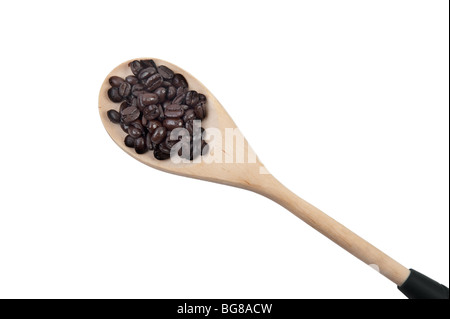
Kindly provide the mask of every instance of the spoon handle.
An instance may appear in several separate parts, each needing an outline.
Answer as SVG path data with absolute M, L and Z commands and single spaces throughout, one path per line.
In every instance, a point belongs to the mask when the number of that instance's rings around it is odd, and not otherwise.
M 420 282 L 416 278 L 416 272 L 405 267 L 371 244 L 320 210 L 299 197 L 288 189 L 271 175 L 264 175 L 260 180 L 253 190 L 258 193 L 265 196 L 281 205 L 312 227 L 327 237 L 347 251 L 359 259 L 377 270 L 383 275 L 396 284 L 400 290 L 409 298 L 438 298 L 436 297 L 448 298 L 448 288 L 437 283 L 425 276 L 419 278 Z M 430 279 L 425 281 L 424 277 Z M 414 287 L 409 290 L 408 287 Z

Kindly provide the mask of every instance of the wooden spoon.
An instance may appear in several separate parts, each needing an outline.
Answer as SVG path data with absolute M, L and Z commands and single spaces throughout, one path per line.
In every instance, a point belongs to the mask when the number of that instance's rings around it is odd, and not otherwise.
M 374 268 L 397 285 L 408 297 L 413 298 L 412 294 L 401 289 L 414 279 L 412 275 L 418 273 L 408 269 L 324 213 L 296 195 L 280 183 L 275 177 L 268 173 L 263 165 L 256 156 L 241 133 L 237 130 L 235 131 L 236 139 L 241 138 L 244 142 L 245 163 L 231 163 L 230 149 L 223 142 L 221 149 L 214 150 L 214 152 L 222 152 L 224 161 L 208 163 L 204 161 L 185 163 L 174 163 L 170 159 L 161 161 L 155 159 L 150 152 L 140 155 L 135 152 L 133 148 L 126 147 L 124 143 L 125 134 L 119 125 L 112 123 L 107 116 L 107 111 L 111 109 L 118 109 L 120 104 L 111 102 L 108 97 L 107 92 L 110 87 L 108 80 L 113 75 L 123 78 L 131 74 L 128 64 L 131 60 L 119 65 L 108 75 L 101 86 L 99 98 L 99 109 L 101 120 L 108 133 L 116 144 L 124 151 L 141 162 L 149 166 L 166 172 L 184 176 L 233 186 L 249 190 L 260 194 L 276 202 L 284 207 L 309 225 L 364 262 Z M 174 64 L 158 59 L 153 58 L 157 65 L 166 65 L 176 73 L 182 73 L 188 82 L 190 88 L 206 95 L 207 99 L 207 117 L 202 122 L 202 128 L 217 128 L 225 135 L 225 129 L 238 129 L 235 124 L 224 108 L 206 87 L 189 73 Z M 211 154 L 204 156 L 206 161 L 211 160 Z M 428 295 L 424 296 L 435 298 L 441 295 Z

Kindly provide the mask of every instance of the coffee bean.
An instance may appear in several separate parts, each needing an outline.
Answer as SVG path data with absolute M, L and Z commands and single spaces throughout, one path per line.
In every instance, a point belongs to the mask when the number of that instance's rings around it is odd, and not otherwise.
M 147 85 L 149 91 L 152 91 L 156 89 L 162 85 L 163 79 L 161 75 L 159 74 L 155 74 L 151 76 L 146 80 L 145 85 Z
M 122 113 L 123 110 L 128 107 L 131 106 L 128 102 L 122 102 L 119 109 L 119 113 Z
M 128 76 L 125 78 L 125 81 L 131 84 L 132 85 L 138 84 L 139 83 L 139 79 L 135 76 L 132 75 Z
M 148 120 L 147 118 L 146 120 L 146 118 L 142 116 L 141 121 L 142 124 L 145 128 L 147 126 Z
M 129 135 L 134 138 L 137 138 L 141 136 L 142 135 L 142 131 L 139 129 L 133 126 L 131 126 L 128 131 Z
M 158 97 L 158 99 L 159 103 L 163 103 L 165 101 L 166 97 L 167 89 L 164 87 L 158 87 L 154 92 Z
M 163 122 L 163 126 L 168 129 L 171 130 L 172 130 L 179 127 L 183 127 L 183 121 L 179 118 L 166 118 Z
M 159 148 L 155 148 L 153 153 L 155 158 L 155 159 L 160 160 L 165 160 L 169 158 L 171 156 L 168 154 L 166 154 L 162 152 L 161 151 Z
M 143 93 L 139 95 L 138 100 L 138 101 L 141 105 L 146 106 L 156 104 L 159 102 L 159 98 L 157 94 L 153 93 Z
M 163 81 L 161 85 L 162 86 L 166 88 L 167 88 L 173 84 L 169 81 Z
M 165 119 L 164 112 L 162 107 L 159 103 L 158 105 L 159 113 L 160 114 L 158 119 L 161 121 Z
M 125 80 L 120 77 L 116 76 L 113 76 L 109 78 L 109 82 L 112 87 L 119 87 L 124 81 Z
M 176 88 L 173 86 L 169 86 L 167 90 L 167 99 L 172 100 L 176 95 Z
M 145 131 L 145 127 L 144 126 L 138 118 L 137 120 L 136 120 L 131 123 L 130 122 L 130 126 L 132 126 L 142 131 L 143 132 Z
M 157 67 L 155 63 L 152 59 L 149 59 L 145 60 L 140 60 L 141 64 L 145 67 L 152 67 L 156 69 L 157 69 Z
M 153 150 L 153 143 L 151 142 L 151 138 L 152 134 L 150 132 L 146 134 L 145 138 L 145 142 L 146 146 L 148 149 L 149 150 Z
M 198 95 L 200 103 L 201 102 L 206 102 L 206 96 L 204 94 L 200 94 L 200 92 Z
M 116 87 L 112 87 L 107 91 L 109 99 L 113 102 L 121 102 L 123 99 L 121 95 L 119 93 L 119 89 Z
M 188 109 L 185 113 L 183 117 L 183 121 L 186 122 L 190 121 L 195 119 L 196 117 L 194 110 L 190 109 Z
M 143 109 L 143 116 L 148 120 L 153 120 L 159 117 L 160 115 L 160 111 L 158 106 L 156 105 L 149 105 Z
M 172 103 L 177 104 L 183 104 L 185 100 L 185 95 L 186 94 L 182 93 L 178 95 L 173 99 Z
M 148 148 L 146 146 L 145 139 L 142 137 L 138 137 L 140 138 L 135 139 L 135 143 L 134 144 L 136 153 L 141 154 L 143 154 L 148 151 Z
M 119 87 L 119 93 L 122 97 L 126 97 L 130 95 L 132 86 L 131 85 L 131 84 L 127 82 L 123 82 Z
M 142 80 L 146 79 L 157 72 L 155 68 L 151 67 L 148 67 L 143 69 L 139 72 L 138 77 L 141 81 Z
M 122 115 L 122 121 L 127 124 L 128 124 L 134 121 L 139 118 L 140 114 L 140 112 L 138 108 L 129 106 L 131 107 L 129 107 L 124 109 L 121 115 Z
M 166 146 L 167 145 L 163 142 L 158 145 L 158 146 L 162 153 L 164 153 L 170 155 L 170 149 Z
M 195 106 L 199 101 L 199 96 L 197 92 L 195 91 L 189 91 L 186 93 L 185 102 L 188 106 Z
M 124 140 L 124 142 L 127 147 L 134 148 L 135 146 L 135 139 L 129 135 L 127 135 Z
M 135 60 L 135 61 L 130 62 L 128 66 L 129 66 L 132 72 L 136 77 L 143 68 L 143 66 L 139 61 Z
M 194 108 L 195 115 L 200 119 L 203 119 L 206 115 L 206 111 L 205 104 L 201 102 L 199 102 Z
M 158 67 L 158 71 L 165 80 L 171 80 L 174 76 L 174 72 L 172 70 L 167 67 L 163 65 L 162 65 Z
M 183 116 L 184 112 L 184 111 L 180 105 L 178 104 L 171 104 L 167 106 L 164 113 L 166 117 L 171 118 L 179 118 Z
M 175 74 L 172 81 L 173 85 L 178 88 L 179 87 L 183 87 L 187 88 L 188 86 L 187 82 L 184 76 L 180 74 Z
M 121 128 L 124 132 L 128 134 L 129 125 L 124 123 L 120 123 Z
M 158 127 L 162 127 L 162 123 L 158 121 L 154 120 L 149 120 L 146 126 L 149 132 L 149 133 L 153 134 L 153 133 Z
M 166 148 L 170 150 L 173 146 L 179 142 L 178 140 L 171 140 L 170 138 L 170 134 L 168 133 L 165 140 L 164 144 Z
M 132 86 L 132 94 L 136 97 L 138 97 L 140 94 L 145 93 L 146 86 L 143 84 L 139 83 Z
M 167 130 L 165 127 L 160 127 L 156 128 L 152 135 L 151 140 L 153 143 L 158 144 L 162 142 L 166 136 Z
M 117 124 L 118 123 L 120 122 L 120 114 L 115 110 L 112 109 L 107 112 L 107 115 L 110 121 Z

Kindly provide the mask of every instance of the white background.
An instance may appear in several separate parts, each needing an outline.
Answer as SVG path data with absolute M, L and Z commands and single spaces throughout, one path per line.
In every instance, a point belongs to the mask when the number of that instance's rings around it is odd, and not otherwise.
M 110 70 L 125 60 L 144 56 L 161 58 L 183 67 L 203 82 L 223 104 L 272 174 L 297 193 L 399 261 L 447 285 L 449 281 L 449 100 L 448 1 L 79 1 L 75 2 L 53 1 L 1 2 L 0 9 L 1 166 L 0 175 L 0 298 L 404 298 L 395 285 L 312 229 L 278 205 L 258 195 L 238 189 L 170 175 L 148 168 L 122 152 L 109 138 L 98 116 L 97 102 L 99 87 Z

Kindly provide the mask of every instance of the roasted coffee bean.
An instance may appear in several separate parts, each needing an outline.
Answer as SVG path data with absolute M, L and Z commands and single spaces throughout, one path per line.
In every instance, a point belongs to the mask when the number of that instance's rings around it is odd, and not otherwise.
M 187 88 L 188 86 L 187 82 L 184 76 L 180 74 L 175 74 L 172 80 L 173 85 L 178 88 L 179 87 L 183 87 Z
M 132 126 L 142 131 L 143 133 L 145 130 L 144 124 L 143 126 L 141 122 L 138 118 L 137 120 L 136 120 L 131 123 L 130 122 L 130 127 Z
M 110 121 L 117 124 L 118 123 L 120 123 L 120 114 L 115 110 L 112 109 L 107 112 L 107 115 Z
M 152 91 L 156 89 L 162 85 L 163 79 L 161 75 L 157 73 L 151 76 L 146 80 L 145 85 L 147 85 L 149 91 Z
M 186 93 L 185 102 L 188 106 L 195 106 L 199 101 L 199 96 L 197 92 L 195 91 L 189 91 Z
M 183 108 L 178 104 L 171 104 L 167 106 L 164 113 L 166 117 L 171 118 L 179 118 L 183 116 L 184 112 Z
M 134 121 L 139 118 L 140 114 L 139 108 L 130 106 L 130 107 L 125 108 L 122 112 L 121 116 L 122 120 L 125 124 L 128 124 Z
M 156 69 L 152 67 L 148 67 L 143 69 L 139 72 L 138 77 L 141 80 L 143 80 L 148 78 L 152 75 L 157 73 Z
M 163 153 L 159 148 L 155 148 L 153 154 L 155 158 L 155 159 L 160 160 L 165 160 L 171 157 L 169 156 L 171 155 Z
M 162 127 L 162 123 L 158 121 L 154 120 L 151 120 L 147 123 L 146 127 L 148 131 L 152 134 L 158 127 Z
M 163 65 L 162 65 L 158 67 L 158 71 L 165 80 L 171 80 L 174 76 L 174 72 L 172 70 L 167 67 Z
M 147 133 L 145 137 L 145 143 L 148 150 L 153 150 L 153 143 L 151 142 L 151 138 L 152 134 L 151 133 Z
M 108 91 L 108 95 L 109 99 L 113 102 L 120 102 L 124 99 L 122 97 L 119 93 L 119 89 L 116 87 L 111 87 Z
M 171 140 L 170 137 L 170 133 L 168 133 L 165 140 L 164 145 L 170 150 L 173 146 L 179 142 L 178 140 Z
M 113 76 L 109 78 L 109 82 L 112 87 L 119 87 L 124 81 L 125 80 L 120 77 L 116 76 Z
M 166 97 L 167 89 L 164 87 L 158 87 L 154 92 L 158 97 L 158 99 L 159 103 L 163 103 L 165 101 Z
M 141 62 L 136 60 L 129 63 L 129 66 L 132 72 L 136 77 L 143 68 L 143 65 L 140 63 Z
M 165 139 L 167 131 L 166 127 L 160 127 L 156 128 L 152 135 L 151 140 L 153 143 L 158 144 L 162 142 Z
M 146 127 L 148 122 L 148 120 L 144 117 L 142 117 L 141 120 L 142 125 Z
M 206 96 L 204 94 L 200 94 L 200 92 L 198 95 L 200 103 L 201 102 L 206 102 Z
M 170 155 L 170 149 L 166 146 L 167 145 L 163 142 L 158 145 L 158 146 L 162 153 L 164 153 Z
M 167 94 L 166 98 L 170 100 L 173 99 L 176 95 L 176 88 L 173 86 L 169 86 L 167 90 Z
M 135 141 L 134 145 L 136 153 L 141 154 L 143 154 L 148 151 L 148 148 L 146 146 L 145 139 L 142 137 L 138 137 L 140 138 L 135 139 Z
M 188 109 L 185 113 L 183 117 L 183 121 L 186 122 L 190 121 L 195 119 L 196 117 L 194 110 L 190 109 Z
M 132 86 L 132 94 L 136 97 L 138 97 L 140 94 L 145 93 L 146 86 L 143 84 L 139 83 Z
M 123 113 L 121 112 L 126 108 L 130 106 L 128 102 L 122 102 L 119 109 L 119 113 Z
M 160 113 L 159 107 L 156 105 L 149 105 L 143 109 L 143 116 L 148 120 L 153 120 L 159 117 Z
M 172 103 L 175 104 L 183 104 L 185 100 L 185 94 L 183 93 L 178 95 L 173 99 Z
M 182 104 L 180 105 L 183 110 L 185 111 L 191 108 L 189 106 L 185 104 Z
M 163 126 L 170 130 L 172 130 L 176 128 L 183 127 L 183 121 L 179 118 L 166 118 L 163 122 Z
M 156 104 L 159 102 L 159 98 L 157 94 L 153 93 L 143 93 L 138 96 L 138 103 L 143 106 L 146 106 Z
M 152 67 L 156 69 L 157 69 L 157 67 L 155 63 L 152 59 L 149 59 L 145 60 L 140 60 L 141 64 L 145 67 Z
M 135 76 L 132 75 L 128 76 L 125 78 L 125 81 L 131 84 L 132 85 L 138 84 L 139 83 L 139 79 Z
M 189 90 L 185 87 L 178 87 L 177 90 L 177 95 L 186 94 Z
M 119 87 L 119 93 L 122 97 L 126 97 L 130 95 L 132 86 L 131 85 L 131 84 L 127 82 L 123 82 Z
M 129 125 L 124 123 L 120 123 L 121 128 L 124 132 L 128 134 Z
M 129 135 L 134 138 L 137 138 L 141 136 L 142 135 L 142 131 L 139 129 L 133 126 L 130 126 L 130 127 L 128 131 Z
M 163 108 L 162 107 L 159 103 L 158 106 L 158 107 L 160 115 L 158 119 L 161 121 L 165 119 L 164 112 Z
M 161 85 L 162 86 L 166 88 L 167 88 L 173 84 L 169 81 L 163 81 Z
M 124 140 L 124 142 L 127 147 L 134 148 L 135 146 L 135 139 L 129 135 L 127 135 Z
M 194 109 L 195 115 L 200 119 L 204 119 L 204 118 L 206 115 L 206 111 L 205 104 L 201 102 L 194 107 Z

